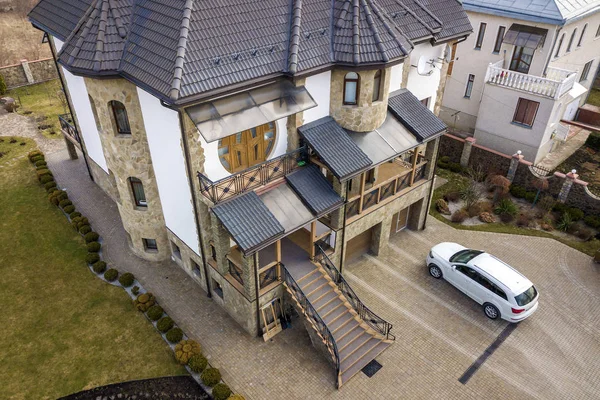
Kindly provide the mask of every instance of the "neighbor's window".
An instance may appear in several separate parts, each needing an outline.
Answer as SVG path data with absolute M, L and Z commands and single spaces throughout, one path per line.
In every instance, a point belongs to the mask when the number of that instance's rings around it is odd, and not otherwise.
M 502 45 L 505 32 L 506 28 L 504 26 L 500 26 L 498 29 L 496 40 L 493 51 L 495 53 L 499 53 Z
M 144 249 L 147 251 L 157 251 L 157 243 L 155 239 L 151 239 L 143 238 Z
M 540 103 L 522 98 L 519 98 L 516 110 L 514 115 L 513 122 L 531 127 L 533 125 Z
M 113 100 L 109 102 L 109 104 L 112 110 L 113 115 L 117 133 L 122 134 L 131 134 L 131 131 L 127 113 L 125 106 L 121 102 Z
M 218 145 L 218 155 L 222 165 L 231 173 L 238 172 L 265 161 L 273 151 L 276 139 L 276 125 L 274 121 L 270 123 L 246 130 L 219 140 Z
M 582 30 L 579 40 L 578 39 L 577 47 L 581 47 L 584 36 L 587 28 L 588 24 L 585 24 Z
M 344 85 L 343 104 L 346 105 L 357 105 L 357 101 L 359 92 L 359 85 L 360 81 L 359 76 L 356 72 L 350 72 L 345 75 L 344 81 Z
M 509 68 L 510 70 L 526 74 L 528 73 L 531 65 L 534 53 L 534 49 L 529 48 L 525 47 L 517 46 L 514 50 L 511 62 Z
M 129 180 L 131 187 L 135 204 L 139 207 L 147 207 L 147 202 L 142 182 L 138 178 L 132 177 Z
M 480 25 L 478 34 L 476 42 L 475 49 L 481 49 L 483 42 L 486 28 L 487 24 L 482 22 Z
M 565 36 L 564 32 L 561 36 L 557 46 L 556 51 L 554 57 L 559 57 L 559 56 L 561 49 Z
M 574 41 L 577 31 L 577 29 L 575 29 L 572 33 L 570 38 L 569 41 L 566 51 L 567 53 L 571 51 L 572 45 Z
M 469 75 L 465 91 L 465 93 L 464 97 L 469 98 L 471 97 L 473 87 L 475 76 L 476 75 L 470 74 Z
M 377 70 L 374 76 L 373 85 L 373 93 L 372 100 L 373 102 L 381 100 L 380 99 L 380 95 L 382 72 L 381 70 Z
M 591 60 L 585 64 L 583 69 L 581 75 L 579 82 L 583 82 L 583 81 L 587 80 L 588 76 L 592 66 L 594 60 Z

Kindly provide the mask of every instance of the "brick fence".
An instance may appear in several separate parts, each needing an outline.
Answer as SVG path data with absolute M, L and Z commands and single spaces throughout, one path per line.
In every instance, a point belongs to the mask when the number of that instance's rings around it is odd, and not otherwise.
M 43 82 L 58 78 L 58 76 L 53 58 L 47 58 L 34 61 L 23 60 L 18 64 L 0 67 L 0 74 L 4 79 L 7 86 L 10 89 L 17 87 Z
M 565 174 L 559 172 L 547 173 L 536 168 L 531 162 L 525 161 L 520 153 L 510 156 L 476 144 L 476 140 L 472 138 L 463 139 L 446 133 L 441 139 L 440 148 L 440 157 L 448 156 L 451 162 L 460 163 L 463 167 L 480 168 L 488 174 L 501 174 L 507 176 L 511 182 L 525 187 L 534 190 L 533 183 L 537 178 L 547 179 L 550 188 L 545 192 L 567 205 L 579 208 L 589 215 L 600 215 L 600 197 L 591 193 L 587 187 L 588 183 L 579 179 L 577 174 L 572 172 Z

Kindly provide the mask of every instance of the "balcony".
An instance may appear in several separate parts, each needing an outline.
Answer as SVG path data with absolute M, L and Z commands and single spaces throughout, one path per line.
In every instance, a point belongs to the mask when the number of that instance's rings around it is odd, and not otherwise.
M 80 146 L 81 142 L 79 134 L 77 129 L 74 125 L 70 114 L 63 114 L 58 116 L 59 121 L 61 126 L 61 131 L 67 136 L 72 139 Z
M 201 193 L 214 204 L 217 204 L 233 197 L 256 189 L 276 180 L 284 177 L 295 170 L 306 165 L 307 155 L 307 149 L 304 147 L 301 148 L 264 162 L 251 167 L 245 170 L 214 182 L 202 173 L 198 172 Z
M 549 67 L 547 71 L 547 77 L 542 77 L 520 73 L 503 68 L 503 60 L 489 64 L 485 79 L 486 83 L 522 91 L 541 96 L 547 97 L 553 99 L 558 99 L 573 88 L 577 74 L 575 71 L 571 71 Z

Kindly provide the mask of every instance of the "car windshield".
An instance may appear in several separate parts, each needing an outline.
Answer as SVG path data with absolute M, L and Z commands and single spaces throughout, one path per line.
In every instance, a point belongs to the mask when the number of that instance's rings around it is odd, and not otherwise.
M 450 262 L 460 263 L 464 264 L 469 262 L 470 261 L 474 258 L 483 253 L 483 251 L 467 249 L 459 251 L 449 258 Z
M 524 292 L 515 297 L 516 303 L 520 306 L 524 306 L 528 304 L 532 301 L 534 300 L 537 295 L 537 292 L 534 286 L 532 286 Z

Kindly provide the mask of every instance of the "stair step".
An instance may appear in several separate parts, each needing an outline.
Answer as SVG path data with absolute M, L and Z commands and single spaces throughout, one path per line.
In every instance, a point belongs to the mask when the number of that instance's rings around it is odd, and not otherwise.
M 301 289 L 306 292 L 308 292 L 311 290 L 305 290 L 307 289 L 312 285 L 316 283 L 317 281 L 326 280 L 322 275 L 323 274 L 314 274 L 305 280 L 301 286 Z
M 354 329 L 361 326 L 360 325 L 354 318 L 353 320 L 343 326 L 336 331 L 332 333 L 334 337 L 335 341 L 340 340 L 344 337 L 344 335 L 348 334 Z
M 317 289 L 322 286 L 328 284 L 328 281 L 322 276 L 321 276 L 316 279 L 310 282 L 306 282 L 308 283 L 304 286 L 300 288 L 307 296 L 311 294 L 315 289 Z
M 329 313 L 331 311 L 336 308 L 344 302 L 336 296 L 337 297 L 332 297 L 328 302 L 323 304 L 318 307 L 320 308 L 315 308 L 318 313 L 323 317 Z
M 341 383 L 343 384 L 346 382 L 380 354 L 392 344 L 388 343 L 376 339 L 372 339 L 378 342 L 378 343 L 370 347 L 369 350 L 360 357 L 354 360 L 354 362 L 350 364 L 348 359 L 344 362 L 340 369 L 341 373 Z M 370 340 L 366 345 L 362 345 L 364 346 L 369 345 Z
M 326 315 L 322 315 L 321 313 L 321 317 L 325 323 L 328 327 L 331 323 L 338 319 L 342 317 L 342 315 L 349 312 L 348 308 L 342 304 L 337 308 L 328 314 Z
M 325 284 L 315 289 L 309 294 L 305 293 L 306 296 L 313 306 L 313 308 L 315 303 L 319 300 L 325 295 L 330 292 L 333 292 L 333 288 L 327 284 Z
M 363 333 L 347 344 L 346 346 L 342 351 L 338 346 L 338 350 L 340 353 L 340 362 L 344 361 L 344 360 L 353 356 L 355 352 L 360 351 L 361 347 L 365 344 L 370 340 L 374 338 L 372 334 L 370 334 L 363 330 Z
M 360 325 L 356 325 L 351 329 L 346 332 L 343 336 L 338 339 L 335 339 L 339 352 L 342 352 L 347 345 L 348 345 L 360 336 L 365 334 L 365 330 Z
M 323 296 L 319 299 L 317 299 L 311 300 L 311 303 L 316 310 L 320 307 L 325 305 L 330 301 L 337 299 L 339 299 L 338 294 L 332 289 L 334 288 L 330 288 L 331 290 L 324 296 Z
M 349 312 L 347 312 L 337 319 L 330 324 L 327 324 L 327 325 L 329 329 L 333 334 L 337 329 L 340 329 L 347 323 L 354 320 L 354 319 L 353 315 Z
M 300 286 L 300 283 L 308 280 L 312 280 L 315 276 L 320 276 L 323 274 L 319 271 L 320 270 L 316 268 L 310 272 L 299 279 L 296 281 Z

